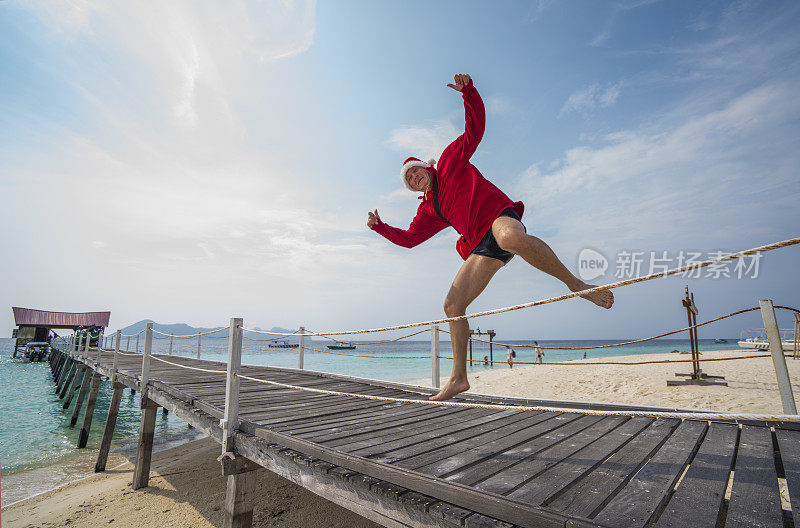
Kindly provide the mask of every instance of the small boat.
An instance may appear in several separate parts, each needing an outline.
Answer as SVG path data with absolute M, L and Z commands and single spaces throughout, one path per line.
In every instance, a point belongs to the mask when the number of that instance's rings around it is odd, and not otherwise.
M 347 345 L 343 344 L 341 345 L 327 345 L 327 348 L 333 350 L 351 350 L 356 348 L 356 346 L 351 344 Z
M 744 349 L 769 350 L 769 343 L 766 337 L 765 329 L 748 329 L 742 332 L 741 338 L 737 343 L 739 347 Z M 780 329 L 781 343 L 784 352 L 793 352 L 795 348 L 795 341 L 793 331 L 788 329 Z
M 280 342 L 274 343 L 270 343 L 268 344 L 268 348 L 290 349 L 299 348 L 299 344 L 295 343 L 290 343 L 287 341 L 282 341 Z
M 714 341 L 714 343 L 720 344 L 721 343 L 728 343 L 727 339 L 717 338 L 715 338 Z

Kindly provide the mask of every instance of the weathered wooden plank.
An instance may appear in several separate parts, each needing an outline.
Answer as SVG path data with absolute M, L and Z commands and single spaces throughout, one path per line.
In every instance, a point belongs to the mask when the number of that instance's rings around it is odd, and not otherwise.
M 412 452 L 421 454 L 428 453 L 464 440 L 470 439 L 479 435 L 493 432 L 497 429 L 517 424 L 524 416 L 523 412 L 511 411 L 506 411 L 499 413 L 494 413 L 486 418 L 479 418 L 469 423 L 457 423 L 434 430 L 422 428 L 419 433 L 412 436 L 403 438 L 404 442 L 397 448 L 398 441 L 388 444 L 381 444 L 378 449 L 377 456 L 383 456 L 389 453 L 401 452 L 403 457 Z M 427 420 L 424 425 L 429 425 Z M 376 451 L 370 448 L 370 452 Z
M 445 410 L 440 408 L 437 412 L 430 414 L 412 414 L 401 417 L 400 421 L 388 426 L 384 423 L 373 422 L 367 426 L 358 430 L 313 432 L 305 435 L 298 435 L 311 441 L 322 443 L 332 446 L 350 444 L 366 439 L 380 441 L 387 438 L 398 438 L 407 432 L 417 430 L 421 427 L 434 427 L 452 420 L 457 420 L 456 416 L 460 416 L 464 409 L 449 409 Z M 406 407 L 413 407 L 412 404 Z
M 366 426 L 370 423 L 383 421 L 384 415 L 388 419 L 399 419 L 406 416 L 429 414 L 437 410 L 433 407 L 411 406 L 400 404 L 389 404 L 375 401 L 373 405 L 360 410 L 349 413 L 346 419 L 341 418 L 324 420 L 307 419 L 284 423 L 276 427 L 277 430 L 291 434 L 300 435 L 307 432 L 323 430 L 332 430 L 336 428 L 357 425 Z M 380 413 L 375 411 L 381 409 Z
M 363 401 L 355 401 L 328 409 L 322 410 L 314 408 L 298 410 L 293 413 L 277 416 L 268 409 L 257 410 L 240 412 L 240 418 L 261 425 L 272 425 L 291 421 L 304 416 L 316 415 L 320 417 L 328 417 L 336 415 L 340 416 L 355 409 L 364 408 L 366 400 Z
M 467 486 L 445 481 L 386 464 L 370 461 L 291 436 L 267 429 L 258 429 L 257 436 L 269 442 L 276 442 L 336 465 L 351 468 L 357 472 L 429 495 L 459 508 L 470 508 L 466 514 L 478 508 L 486 515 L 527 528 L 562 528 L 567 521 L 575 522 L 577 527 L 591 526 L 584 520 L 577 517 L 532 507 L 491 494 L 477 491 Z M 237 434 L 237 446 L 241 441 L 243 450 L 248 451 L 250 441 L 246 436 L 240 440 Z M 438 503 L 430 508 L 432 513 L 442 503 Z
M 739 431 L 737 425 L 712 423 L 698 451 L 683 478 L 661 514 L 656 524 L 656 528 L 684 528 L 688 526 L 716 526 L 724 503 L 726 489 L 733 463 Z
M 733 484 L 725 524 L 726 528 L 752 528 L 783 527 L 783 517 L 773 450 L 771 432 L 767 428 L 743 426 L 741 432 L 738 451 L 735 463 Z
M 633 438 L 652 422 L 653 418 L 634 417 L 612 431 L 600 437 L 564 460 L 541 473 L 515 491 L 515 497 L 524 502 L 536 505 L 542 505 L 600 464 L 604 460 Z
M 342 444 L 335 442 L 326 442 L 325 445 L 364 457 L 368 457 L 379 453 L 383 453 L 467 428 L 502 418 L 507 415 L 475 409 L 453 409 L 462 412 L 445 413 L 444 411 L 435 418 L 407 427 L 398 427 L 395 434 L 382 435 L 374 439 L 366 438 L 353 442 Z
M 343 418 L 337 423 L 329 423 L 325 428 L 302 431 L 292 430 L 292 434 L 315 441 L 322 442 L 329 440 L 342 438 L 370 432 L 374 434 L 382 433 L 387 430 L 403 424 L 429 419 L 438 415 L 433 408 L 419 408 L 412 406 L 400 404 L 395 404 L 396 406 L 378 410 L 373 410 L 369 413 L 350 419 Z
M 787 484 L 792 511 L 792 514 L 795 527 L 800 527 L 800 431 L 792 430 L 788 430 L 776 428 L 775 434 L 779 447 L 785 477 Z
M 601 418 L 584 429 L 573 434 L 561 437 L 551 446 L 535 453 L 512 466 L 506 468 L 476 485 L 477 488 L 509 496 L 511 492 L 531 478 L 549 467 L 558 463 L 581 448 L 628 420 L 623 417 L 616 417 L 612 416 Z M 512 497 L 518 499 L 522 494 Z M 554 435 L 559 433 L 554 432 L 549 434 Z
M 599 524 L 616 527 L 635 527 L 644 526 L 658 512 L 665 503 L 669 493 L 686 465 L 694 455 L 707 428 L 706 422 L 692 421 L 687 420 L 681 423 L 675 431 L 653 456 L 621 490 L 592 519 Z
M 540 423 L 529 429 L 530 437 L 512 447 L 496 453 L 491 457 L 444 477 L 448 480 L 472 486 L 481 481 L 537 452 L 542 450 L 598 421 L 599 417 L 584 416 L 573 414 L 559 414 L 552 419 Z
M 441 476 L 446 473 L 455 471 L 513 445 L 524 439 L 528 439 L 530 434 L 528 428 L 541 422 L 553 418 L 555 414 L 550 413 L 520 412 L 517 420 L 492 430 L 463 438 L 437 449 L 432 449 L 422 452 L 417 448 L 411 447 L 403 448 L 373 457 L 373 459 L 395 464 L 401 467 L 412 469 L 434 476 Z
M 546 506 L 557 511 L 566 511 L 582 517 L 587 517 L 605 503 L 607 499 L 626 483 L 631 476 L 640 468 L 649 457 L 669 436 L 679 420 L 660 420 L 655 421 L 644 430 L 572 487 L 552 501 Z

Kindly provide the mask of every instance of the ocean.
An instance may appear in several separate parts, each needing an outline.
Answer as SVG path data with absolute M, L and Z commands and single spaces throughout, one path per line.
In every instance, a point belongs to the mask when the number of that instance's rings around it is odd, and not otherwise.
M 68 426 L 76 397 L 68 410 L 62 410 L 48 362 L 30 363 L 20 358 L 12 358 L 12 339 L 0 339 L 0 492 L 6 505 L 92 473 L 112 392 L 108 380 L 101 383 L 87 449 L 75 448 L 83 417 L 82 412 L 75 427 Z M 430 341 L 417 340 L 373 345 L 359 345 L 357 349 L 338 351 L 344 354 L 376 355 L 380 358 L 365 358 L 306 351 L 304 355 L 305 369 L 383 380 L 406 382 L 430 378 Z M 126 389 L 121 403 L 111 452 L 126 456 L 135 453 L 140 415 L 138 399 Z M 243 364 L 264 365 L 296 368 L 298 364 L 298 349 L 267 349 L 265 341 L 244 341 Z M 661 339 L 646 343 L 587 351 L 587 357 L 595 358 L 637 354 L 654 354 L 688 349 L 688 339 Z M 175 416 L 159 412 L 155 431 L 156 449 L 162 449 L 197 438 L 201 435 Z M 227 340 L 205 336 L 202 341 L 201 358 L 225 362 Z M 508 368 L 506 364 L 484 365 L 481 360 L 490 353 L 488 344 L 473 342 L 474 364 L 468 368 L 471 374 L 489 369 Z M 545 361 L 562 361 L 582 358 L 584 351 L 545 350 Z M 196 339 L 174 340 L 173 354 L 196 357 Z M 622 341 L 545 341 L 538 341 L 544 347 L 588 346 Z M 700 340 L 701 350 L 723 350 L 736 348 L 735 339 L 728 343 L 716 344 L 711 340 Z M 533 362 L 536 356 L 531 348 L 516 348 L 516 362 Z M 154 339 L 154 353 L 168 353 L 169 339 Z M 506 361 L 506 352 L 503 346 L 493 346 L 494 361 Z M 329 341 L 315 340 L 305 343 L 309 347 L 325 351 Z M 443 382 L 450 371 L 451 361 L 442 358 L 440 368 Z M 451 356 L 450 341 L 440 341 L 440 356 Z M 508 341 L 513 345 L 530 345 L 532 341 Z M 399 359 L 398 356 L 421 356 L 421 359 Z M 132 352 L 135 346 L 135 338 L 128 347 Z M 127 340 L 123 340 L 122 349 L 126 348 Z M 144 340 L 140 339 L 140 350 Z

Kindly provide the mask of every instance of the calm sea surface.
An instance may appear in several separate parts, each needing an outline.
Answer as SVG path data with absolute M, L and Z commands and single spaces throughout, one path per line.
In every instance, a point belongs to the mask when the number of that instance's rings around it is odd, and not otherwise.
M 0 339 L 0 458 L 2 502 L 6 505 L 82 476 L 91 474 L 112 392 L 108 380 L 101 383 L 87 449 L 77 450 L 75 446 L 83 418 L 82 413 L 75 428 L 69 426 L 75 399 L 68 410 L 64 410 L 55 392 L 55 385 L 47 362 L 35 363 L 12 357 L 12 339 Z M 356 350 L 345 350 L 340 352 L 381 356 L 377 359 L 342 356 L 306 351 L 304 361 L 305 369 L 394 381 L 419 380 L 430 376 L 430 341 L 402 341 L 394 343 L 375 345 L 359 345 Z M 140 414 L 137 398 L 126 388 L 121 404 L 111 451 L 127 455 L 135 450 Z M 243 363 L 297 368 L 298 349 L 266 349 L 266 342 L 246 341 L 243 347 L 262 350 L 243 350 Z M 637 354 L 653 354 L 688 349 L 688 340 L 662 340 L 636 345 L 587 351 L 590 358 Z M 199 433 L 171 414 L 158 413 L 155 435 L 157 444 L 165 447 L 196 438 Z M 204 337 L 200 357 L 225 362 L 227 340 Z M 490 354 L 488 344 L 476 342 L 473 346 L 473 356 L 476 361 L 470 372 L 504 368 L 504 365 L 486 366 L 477 361 Z M 172 353 L 194 357 L 196 353 L 196 340 L 175 339 Z M 583 357 L 583 351 L 546 351 L 545 361 L 561 361 Z M 583 346 L 617 342 L 613 341 L 539 341 L 542 346 Z M 728 344 L 716 344 L 711 340 L 701 340 L 701 350 L 721 350 L 738 348 L 732 338 Z M 533 361 L 536 357 L 531 349 L 516 348 L 516 361 Z M 169 339 L 155 339 L 153 348 L 155 353 L 168 353 Z M 504 361 L 507 356 L 503 347 L 494 346 L 494 361 Z M 443 359 L 441 363 L 442 380 L 450 373 L 451 361 Z M 441 341 L 440 352 L 442 356 L 451 356 L 450 342 Z M 312 341 L 307 346 L 326 351 L 326 342 Z M 135 350 L 135 337 L 129 345 L 123 340 L 122 349 Z M 422 359 L 399 359 L 398 356 L 426 356 Z M 531 341 L 510 341 L 514 345 L 531 344 Z

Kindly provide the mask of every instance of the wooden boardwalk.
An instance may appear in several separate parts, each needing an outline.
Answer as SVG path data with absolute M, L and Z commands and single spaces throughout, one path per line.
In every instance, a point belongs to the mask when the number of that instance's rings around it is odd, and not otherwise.
M 312 491 L 385 526 L 478 527 L 745 527 L 800 527 L 800 432 L 798 424 L 664 419 L 487 409 L 438 407 L 317 394 L 242 380 L 239 392 L 239 426 L 232 440 L 241 473 L 259 465 L 289 478 Z M 226 375 L 190 370 L 152 360 L 146 397 L 222 443 L 220 422 L 225 410 Z M 433 392 L 426 389 L 337 375 L 282 368 L 242 366 L 241 374 L 300 386 L 417 400 Z M 87 364 L 87 372 L 112 377 L 114 353 L 103 351 L 96 366 L 97 353 L 77 362 L 58 352 L 51 360 L 61 394 L 78 392 L 78 406 L 95 375 L 69 381 L 70 372 Z M 125 387 L 141 391 L 142 356 L 119 355 L 114 395 Z M 567 406 L 562 402 L 467 395 L 458 401 L 528 405 Z M 156 356 L 185 366 L 224 371 L 227 364 L 174 356 Z M 146 423 L 155 410 L 144 404 L 139 448 L 152 444 L 152 424 Z M 247 510 L 225 519 L 230 526 L 248 526 Z M 636 407 L 584 403 L 586 409 L 635 409 Z M 137 460 L 137 475 L 146 485 L 150 459 L 143 468 Z M 229 477 L 228 500 L 236 494 L 234 481 Z

